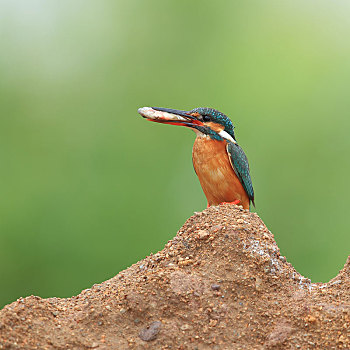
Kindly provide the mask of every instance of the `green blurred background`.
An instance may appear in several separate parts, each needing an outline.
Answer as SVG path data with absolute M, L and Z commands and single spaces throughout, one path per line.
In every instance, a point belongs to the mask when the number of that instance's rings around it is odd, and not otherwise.
M 0 195 L 0 306 L 27 295 L 68 297 L 111 277 L 150 253 L 160 250 L 191 214 L 206 207 L 206 201 L 192 167 L 190 154 L 195 134 L 183 128 L 148 123 L 136 113 L 140 106 L 158 106 L 183 109 L 205 106 L 214 107 L 229 115 L 234 122 L 238 140 L 248 155 L 256 196 L 256 211 L 274 234 L 282 252 L 297 270 L 315 282 L 328 280 L 336 275 L 350 253 L 348 226 L 349 127 L 350 35 L 350 1 L 265 1 L 155 1 L 77 1 L 57 0 L 45 1 L 9 0 L 0 2 L 0 107 Z

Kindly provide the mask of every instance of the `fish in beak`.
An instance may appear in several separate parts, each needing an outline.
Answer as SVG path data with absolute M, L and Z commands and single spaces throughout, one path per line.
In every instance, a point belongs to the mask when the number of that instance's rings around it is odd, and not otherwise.
M 150 121 L 166 124 L 175 125 L 186 126 L 191 128 L 195 128 L 197 126 L 204 126 L 203 122 L 199 120 L 195 114 L 188 111 L 156 107 L 143 107 L 138 109 L 138 113 L 143 117 Z

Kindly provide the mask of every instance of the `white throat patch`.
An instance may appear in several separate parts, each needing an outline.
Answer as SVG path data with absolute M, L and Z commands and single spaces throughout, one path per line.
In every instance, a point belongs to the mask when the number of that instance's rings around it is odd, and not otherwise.
M 195 132 L 198 137 L 206 138 L 210 138 L 209 135 L 207 135 L 194 128 L 192 130 Z
M 237 143 L 230 134 L 223 130 L 221 130 L 218 134 L 223 138 L 236 144 Z M 197 134 L 198 137 L 206 138 L 210 138 L 210 136 L 201 132 L 198 130 L 194 128 L 193 127 L 193 131 Z

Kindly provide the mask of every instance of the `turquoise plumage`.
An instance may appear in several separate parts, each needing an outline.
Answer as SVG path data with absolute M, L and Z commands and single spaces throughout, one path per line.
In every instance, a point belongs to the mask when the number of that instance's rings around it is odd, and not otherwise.
M 230 142 L 232 141 L 227 141 L 227 145 L 226 147 L 230 160 L 232 166 L 243 187 L 254 206 L 255 206 L 254 199 L 254 192 L 252 183 L 250 175 L 249 165 L 248 160 L 242 148 L 236 143 Z

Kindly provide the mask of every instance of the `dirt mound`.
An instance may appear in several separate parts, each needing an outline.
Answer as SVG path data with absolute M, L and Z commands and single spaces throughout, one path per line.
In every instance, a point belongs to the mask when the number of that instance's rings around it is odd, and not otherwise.
M 135 264 L 108 281 L 83 291 L 77 296 L 68 299 L 29 297 L 17 300 L 0 311 L 0 349 L 231 349 L 323 349 L 350 348 L 350 259 L 336 278 L 326 284 L 315 284 L 295 271 L 292 265 L 280 253 L 273 236 L 257 215 L 235 206 L 224 205 L 210 208 L 191 217 L 180 230 L 175 238 L 167 243 L 163 250 Z

